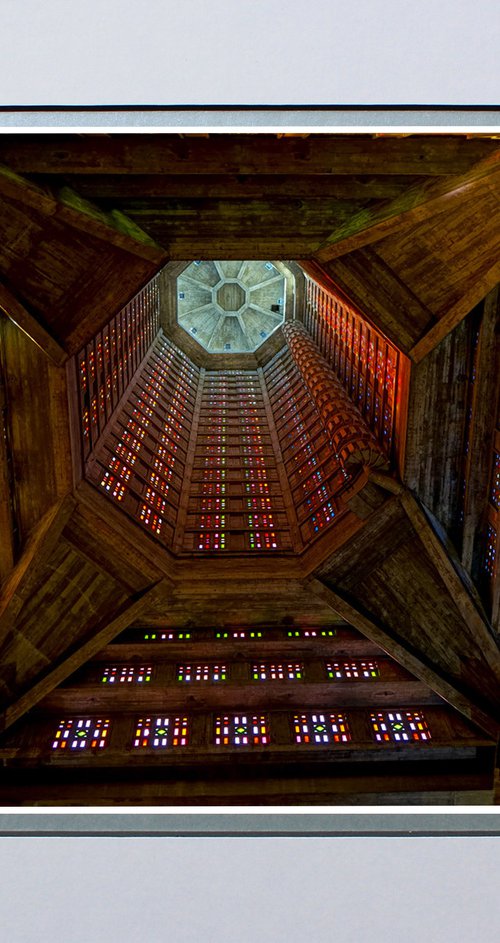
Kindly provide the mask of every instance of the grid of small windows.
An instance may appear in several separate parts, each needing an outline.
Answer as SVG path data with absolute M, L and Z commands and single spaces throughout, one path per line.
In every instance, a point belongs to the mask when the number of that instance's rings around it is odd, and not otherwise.
M 332 448 L 316 407 L 290 352 L 285 350 L 265 368 L 264 373 L 285 467 L 300 528 L 302 540 L 306 542 L 316 539 L 334 520 L 337 513 L 335 496 L 346 484 L 346 477 Z
M 332 293 L 321 287 L 306 276 L 306 314 L 303 322 L 352 400 L 358 408 L 378 440 L 389 453 L 393 441 L 397 394 L 399 355 L 397 350 L 357 313 Z
M 215 630 L 215 638 L 221 640 L 225 639 L 240 640 L 250 640 L 263 638 L 266 634 L 261 630 L 242 630 L 237 629 L 233 630 Z
M 195 401 L 193 391 L 198 382 L 199 370 L 191 364 L 187 357 L 159 332 L 141 367 L 140 375 L 115 421 L 112 431 L 100 441 L 97 450 L 97 461 L 90 466 L 89 477 L 116 501 L 150 533 L 169 545 L 173 538 Z
M 135 734 L 132 746 L 137 749 L 148 748 L 159 749 L 159 750 L 182 747 L 188 745 L 188 718 L 184 716 L 164 716 L 156 717 L 139 718 L 135 726 Z
M 336 634 L 336 629 L 317 629 L 298 628 L 287 630 L 287 638 L 334 638 Z
M 496 559 L 497 531 L 490 523 L 487 528 L 487 533 L 486 550 L 484 560 L 484 570 L 491 579 L 495 572 Z
M 197 436 L 191 481 L 189 504 L 184 537 L 184 549 L 198 552 L 219 551 L 246 552 L 291 549 L 291 540 L 280 485 L 259 375 L 257 371 L 234 371 L 207 372 L 204 376 L 200 407 L 199 432 Z
M 173 642 L 191 640 L 191 634 L 189 631 L 171 630 L 147 630 L 140 634 L 145 642 Z
M 240 713 L 232 715 L 223 715 L 215 717 L 214 730 L 214 741 L 215 745 L 240 747 L 266 745 L 270 742 L 269 723 L 265 715 Z
M 195 682 L 223 682 L 227 680 L 228 676 L 228 671 L 225 665 L 201 663 L 203 664 L 183 664 L 177 666 L 177 681 L 186 683 Z
M 351 737 L 346 715 L 338 713 L 312 713 L 298 713 L 294 715 L 293 720 L 294 739 L 297 744 L 320 744 L 324 745 L 349 742 Z
M 490 494 L 490 501 L 497 510 L 500 510 L 500 454 L 495 450 L 493 460 L 493 466 L 491 487 Z
M 77 356 L 77 366 L 79 377 L 79 401 L 84 461 L 88 457 L 155 336 L 159 325 L 159 295 L 158 282 L 155 278 L 123 309 L 111 321 Z
M 302 663 L 294 662 L 286 663 L 254 663 L 252 666 L 252 677 L 254 681 L 298 680 L 302 680 L 304 675 L 304 667 Z
M 365 680 L 377 678 L 379 674 L 378 664 L 373 661 L 354 661 L 334 661 L 326 663 L 327 677 L 332 680 Z
M 106 719 L 82 718 L 69 718 L 61 721 L 58 726 L 52 742 L 52 749 L 74 751 L 79 752 L 86 749 L 102 749 L 107 745 L 110 726 L 110 721 Z
M 398 743 L 420 741 L 427 741 L 431 739 L 431 734 L 425 718 L 421 711 L 393 710 L 395 711 L 385 711 L 373 712 L 370 716 L 374 739 L 378 742 L 394 742 Z
M 152 667 L 138 666 L 117 666 L 105 667 L 102 672 L 101 679 L 101 683 L 108 685 L 129 684 L 127 683 L 138 684 L 142 684 L 149 683 L 152 678 Z

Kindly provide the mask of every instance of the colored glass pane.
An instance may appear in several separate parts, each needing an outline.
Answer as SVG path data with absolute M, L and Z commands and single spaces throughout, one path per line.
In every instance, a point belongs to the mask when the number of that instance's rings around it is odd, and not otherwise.
M 177 680 L 180 682 L 221 682 L 226 681 L 228 676 L 226 665 L 210 664 L 184 664 L 177 667 Z
M 343 661 L 341 662 L 328 662 L 326 666 L 328 678 L 334 680 L 365 680 L 375 678 L 379 676 L 379 671 L 377 663 L 372 661 Z
M 164 716 L 160 717 L 139 718 L 135 726 L 135 734 L 132 747 L 140 749 L 144 748 L 163 749 L 175 748 L 188 745 L 188 718 L 184 716 Z
M 298 713 L 293 716 L 293 726 L 295 742 L 299 744 L 314 744 L 325 745 L 349 742 L 351 737 L 346 715 L 338 713 L 330 713 L 312 712 L 310 713 Z
M 81 718 L 69 718 L 60 722 L 55 733 L 52 743 L 52 750 L 81 751 L 87 749 L 103 749 L 107 744 L 110 726 L 110 721 L 105 719 Z
M 236 714 L 232 715 L 216 716 L 214 726 L 214 741 L 215 745 L 239 747 L 265 745 L 270 742 L 268 721 L 265 715 Z
M 370 716 L 374 739 L 378 742 L 391 742 L 400 743 L 404 742 L 427 741 L 431 739 L 429 728 L 423 713 L 419 711 L 387 711 L 373 712 Z

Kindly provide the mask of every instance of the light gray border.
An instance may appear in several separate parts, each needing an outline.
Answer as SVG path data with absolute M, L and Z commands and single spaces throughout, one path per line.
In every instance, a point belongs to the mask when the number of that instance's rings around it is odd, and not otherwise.
M 4 105 L 0 110 L 0 130 L 13 128 L 42 130 L 83 127 L 99 127 L 140 130 L 149 127 L 161 130 L 178 130 L 184 128 L 210 128 L 233 131 L 237 128 L 252 129 L 278 128 L 282 130 L 295 128 L 337 130 L 344 127 L 359 130 L 363 127 L 405 127 L 418 129 L 430 126 L 439 130 L 466 127 L 499 129 L 500 125 L 500 107 L 425 107 L 419 108 L 327 107 L 295 108 L 286 106 L 273 108 L 263 107 L 238 109 L 229 107 L 191 108 L 121 108 L 76 108 L 40 109 L 27 107 L 10 109 Z
M 496 813 L 381 813 L 377 812 L 337 814 L 333 813 L 259 813 L 252 809 L 250 814 L 217 812 L 213 814 L 195 813 L 139 813 L 135 814 L 115 812 L 105 813 L 0 813 L 0 837 L 170 837 L 213 837 L 217 838 L 266 837 L 313 837 L 318 838 L 351 837 L 427 837 L 500 836 L 500 815 Z

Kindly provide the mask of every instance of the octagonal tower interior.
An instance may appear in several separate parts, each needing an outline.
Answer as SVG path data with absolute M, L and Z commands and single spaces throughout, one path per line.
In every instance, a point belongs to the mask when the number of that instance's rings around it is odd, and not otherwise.
M 296 267 L 296 275 L 277 270 L 278 262 L 187 262 L 180 271 L 153 280 L 79 356 L 82 445 L 85 476 L 174 555 L 218 553 L 299 555 L 345 517 L 368 483 L 368 468 L 389 469 L 393 464 L 398 380 L 402 361 L 399 352 L 343 300 L 315 283 Z M 164 315 L 175 284 L 178 322 Z M 284 304 L 298 292 L 301 305 Z

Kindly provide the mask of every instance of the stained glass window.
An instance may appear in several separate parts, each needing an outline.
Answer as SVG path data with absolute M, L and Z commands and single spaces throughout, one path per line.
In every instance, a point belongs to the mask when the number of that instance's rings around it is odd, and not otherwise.
M 80 718 L 69 718 L 61 721 L 55 733 L 52 745 L 52 749 L 62 750 L 79 751 L 86 749 L 103 749 L 106 745 L 111 722 L 106 719 Z
M 494 456 L 492 480 L 490 496 L 490 501 L 497 510 L 500 510 L 500 454 L 494 451 Z
M 374 712 L 370 715 L 374 738 L 378 742 L 402 742 L 427 741 L 432 738 L 425 717 L 421 711 L 403 711 L 388 711 Z
M 177 680 L 180 682 L 219 682 L 226 681 L 228 676 L 226 665 L 206 664 L 185 664 L 177 666 Z
M 491 578 L 494 574 L 495 568 L 496 554 L 497 534 L 496 530 L 492 525 L 488 525 L 487 532 L 487 543 L 484 561 L 484 569 Z
M 187 631 L 169 630 L 156 630 L 154 629 L 145 631 L 144 636 L 143 635 L 144 641 L 183 641 L 191 639 L 191 633 Z
M 302 680 L 304 673 L 304 666 L 300 663 L 254 663 L 252 666 L 252 679 L 258 681 L 293 680 Z
M 216 745 L 233 746 L 238 747 L 254 745 L 267 745 L 270 741 L 268 720 L 265 715 L 236 714 L 215 717 L 215 732 L 214 741 Z
M 334 638 L 336 634 L 336 629 L 309 629 L 299 628 L 297 629 L 292 629 L 287 631 L 287 637 L 292 638 Z
M 102 670 L 101 683 L 109 685 L 123 683 L 147 683 L 151 681 L 152 675 L 152 668 L 141 666 L 123 666 L 119 667 L 107 667 Z
M 361 680 L 377 678 L 379 675 L 379 671 L 377 663 L 373 661 L 342 661 L 340 662 L 328 662 L 326 666 L 328 678 L 334 680 L 353 680 L 357 679 Z
M 306 305 L 305 324 L 311 335 L 379 440 L 389 451 L 393 439 L 396 408 L 399 359 L 398 351 L 356 312 L 332 293 L 306 278 Z
M 234 640 L 259 639 L 263 637 L 263 632 L 259 630 L 217 630 L 215 634 L 215 639 L 228 639 L 230 638 Z
M 136 725 L 133 746 L 139 749 L 143 748 L 166 749 L 188 745 L 188 718 L 184 716 L 164 716 L 162 717 L 139 718 Z
M 294 735 L 296 744 L 329 744 L 347 742 L 351 740 L 347 719 L 345 714 L 313 712 L 315 713 L 298 713 L 293 716 Z

